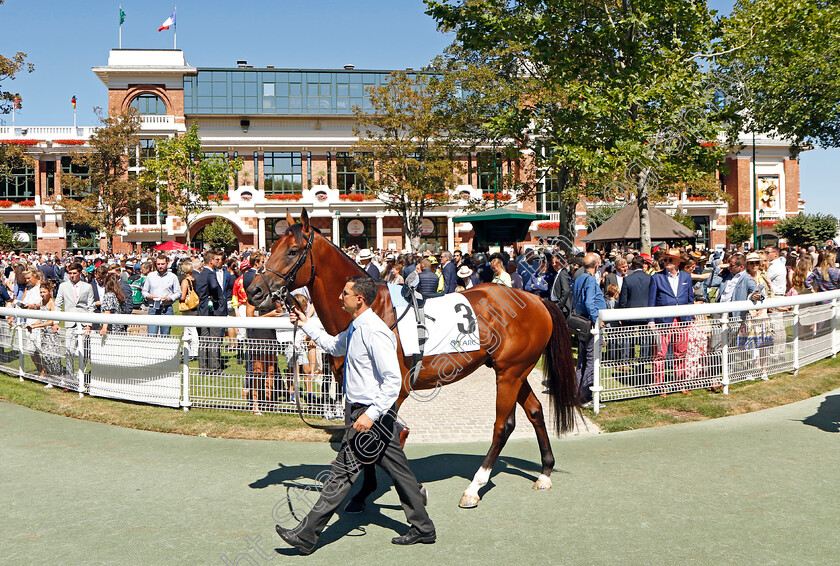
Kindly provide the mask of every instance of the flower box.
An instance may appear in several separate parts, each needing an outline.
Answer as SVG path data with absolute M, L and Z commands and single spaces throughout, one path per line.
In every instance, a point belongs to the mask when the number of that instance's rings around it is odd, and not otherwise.
M 18 203 L 16 203 L 20 206 L 27 207 L 34 207 L 36 203 L 35 202 L 34 200 L 25 200 Z
M 266 195 L 266 199 L 270 200 L 287 201 L 298 201 L 303 198 L 303 194 L 274 194 L 270 195 Z
M 541 230 L 558 230 L 560 226 L 560 221 L 544 221 L 537 223 L 537 228 Z
M 510 195 L 501 192 L 497 193 L 490 192 L 482 193 L 482 198 L 490 201 L 495 199 L 501 201 L 507 201 L 511 199 Z
M 770 227 L 774 227 L 779 221 L 780 220 L 763 220 L 758 223 L 759 227 L 763 227 L 767 228 Z
M 344 201 L 359 202 L 374 200 L 377 198 L 375 195 L 362 193 L 351 193 L 347 194 L 343 194 L 339 195 L 339 199 Z
M 0 140 L 0 144 L 9 144 L 27 146 L 33 146 L 41 143 L 40 140 L 28 139 L 8 139 L 6 140 Z
M 86 140 L 68 139 L 59 139 L 54 141 L 55 144 L 66 145 L 84 145 L 86 142 Z
M 229 195 L 225 194 L 221 195 L 211 195 L 207 197 L 209 201 L 214 202 L 229 201 L 230 199 Z

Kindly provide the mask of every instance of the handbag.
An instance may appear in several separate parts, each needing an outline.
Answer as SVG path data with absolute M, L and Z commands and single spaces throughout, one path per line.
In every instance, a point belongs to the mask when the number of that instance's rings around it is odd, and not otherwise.
M 190 280 L 189 285 L 189 291 L 186 296 L 179 304 L 180 311 L 187 311 L 192 310 L 197 307 L 200 301 L 198 296 L 194 289 L 193 283 Z
M 574 310 L 576 304 L 579 297 L 579 295 L 575 297 L 573 304 L 573 312 L 567 317 L 567 321 L 570 331 L 573 335 L 588 335 L 592 329 L 592 321 L 588 318 L 577 314 Z M 583 289 L 583 285 L 581 285 L 581 293 Z

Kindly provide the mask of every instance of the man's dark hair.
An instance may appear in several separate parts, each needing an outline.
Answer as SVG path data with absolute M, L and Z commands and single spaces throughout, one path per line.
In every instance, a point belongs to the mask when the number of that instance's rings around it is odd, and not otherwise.
M 348 278 L 347 281 L 352 283 L 353 291 L 362 297 L 367 306 L 371 306 L 376 299 L 378 292 L 378 284 L 370 276 L 354 276 Z
M 67 269 L 67 271 L 77 271 L 81 274 L 84 270 L 82 264 L 78 262 L 73 262 Z
M 205 265 L 211 263 L 211 261 L 215 259 L 215 257 L 219 254 L 214 250 L 206 250 L 203 254 L 203 261 Z
M 633 260 L 631 266 L 633 270 L 645 269 L 644 268 L 645 264 L 645 260 L 639 256 L 635 256 Z

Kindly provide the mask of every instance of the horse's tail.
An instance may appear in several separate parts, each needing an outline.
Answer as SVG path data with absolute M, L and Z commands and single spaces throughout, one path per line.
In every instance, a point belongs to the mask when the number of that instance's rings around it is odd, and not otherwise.
M 576 371 L 572 353 L 571 337 L 565 316 L 557 305 L 551 301 L 543 299 L 543 301 L 552 318 L 552 332 L 544 354 L 544 371 L 547 381 L 554 421 L 555 430 L 560 434 L 570 431 L 574 425 L 574 416 L 575 410 L 580 408 Z

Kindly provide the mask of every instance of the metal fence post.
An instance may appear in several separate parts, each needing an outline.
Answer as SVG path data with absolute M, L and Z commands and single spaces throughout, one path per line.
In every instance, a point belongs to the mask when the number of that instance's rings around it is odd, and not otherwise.
M 188 411 L 191 404 L 189 390 L 189 369 L 190 354 L 189 347 L 184 343 L 182 338 L 182 399 L 181 404 L 185 412 Z
M 794 316 L 793 325 L 794 334 L 793 337 L 793 363 L 794 375 L 797 376 L 800 366 L 799 346 L 800 338 L 800 305 L 795 305 L 793 309 Z
M 592 333 L 594 342 L 593 347 L 593 384 L 590 389 L 593 393 L 593 409 L 596 415 L 599 413 L 600 405 L 600 392 L 602 391 L 600 370 L 601 372 L 601 354 L 602 334 L 600 330 L 600 317 L 597 322 L 593 325 Z
M 728 388 L 730 383 L 729 372 L 729 313 L 724 312 L 721 317 L 721 325 L 722 323 L 721 334 L 722 347 L 721 350 L 721 383 L 723 387 L 723 393 L 728 395 Z
M 24 382 L 24 377 L 25 373 L 24 368 L 24 345 L 23 336 L 24 330 L 23 326 L 19 325 L 17 334 L 18 334 L 19 365 L 19 380 Z

